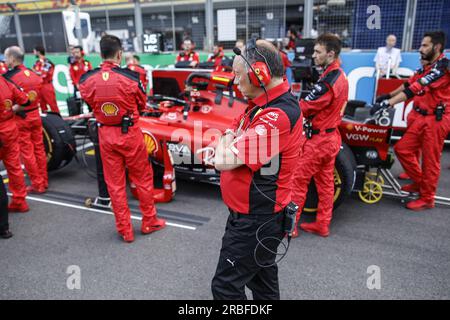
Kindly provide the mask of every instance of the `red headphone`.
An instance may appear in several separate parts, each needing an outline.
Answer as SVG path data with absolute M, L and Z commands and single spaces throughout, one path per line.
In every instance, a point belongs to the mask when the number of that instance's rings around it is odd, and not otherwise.
M 259 52 L 256 44 L 257 38 L 252 38 L 247 42 L 247 46 L 246 51 L 248 57 L 248 52 L 251 50 L 255 50 L 257 54 L 261 56 L 265 61 L 265 62 L 258 61 L 250 65 L 250 69 L 248 75 L 250 81 L 254 86 L 259 87 L 267 86 L 270 82 L 272 78 L 272 74 L 270 68 L 267 64 L 266 58 Z

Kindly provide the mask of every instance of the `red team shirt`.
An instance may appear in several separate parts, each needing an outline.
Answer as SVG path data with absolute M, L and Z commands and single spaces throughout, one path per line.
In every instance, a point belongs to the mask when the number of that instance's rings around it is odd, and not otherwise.
M 301 111 L 296 98 L 290 93 L 289 84 L 285 81 L 280 85 L 268 91 L 269 101 L 267 107 L 265 94 L 254 99 L 252 105 L 248 108 L 248 112 L 234 121 L 233 129 L 239 133 L 230 150 L 245 164 L 231 171 L 222 171 L 221 176 L 221 185 L 223 200 L 230 209 L 241 214 L 269 214 L 281 211 L 291 200 L 290 196 L 291 190 L 291 177 L 298 158 L 301 141 L 303 140 Z M 277 206 L 265 197 L 255 188 L 254 183 L 265 195 L 278 203 Z

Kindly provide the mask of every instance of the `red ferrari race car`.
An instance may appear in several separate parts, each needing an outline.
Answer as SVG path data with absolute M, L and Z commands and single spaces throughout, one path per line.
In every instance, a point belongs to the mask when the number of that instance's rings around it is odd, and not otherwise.
M 213 72 L 206 70 L 178 69 L 161 69 L 153 71 L 153 92 L 149 99 L 148 108 L 142 115 L 138 124 L 144 134 L 146 147 L 155 172 L 155 177 L 163 180 L 163 188 L 158 191 L 155 200 L 162 202 L 170 201 L 175 193 L 175 177 L 195 181 L 219 184 L 219 173 L 215 169 L 212 162 L 214 157 L 215 145 L 222 134 L 231 124 L 234 118 L 241 114 L 247 105 L 233 86 L 231 73 L 225 72 Z M 382 110 L 370 117 L 370 107 L 359 101 L 349 101 L 346 109 L 345 116 L 339 128 L 343 139 L 341 150 L 337 158 L 335 170 L 335 207 L 339 206 L 354 190 L 365 203 L 372 204 L 381 200 L 383 194 L 394 196 L 404 199 L 410 195 L 400 192 L 400 186 L 389 171 L 395 161 L 390 148 L 394 110 Z M 88 135 L 86 124 L 90 114 L 66 118 L 66 124 L 72 127 L 74 135 Z M 315 212 L 317 205 L 317 193 L 313 181 L 309 190 L 305 212 Z M 448 199 L 441 199 L 440 203 L 449 204 Z M 82 150 L 83 157 L 88 150 Z M 92 155 L 92 149 L 87 153 Z

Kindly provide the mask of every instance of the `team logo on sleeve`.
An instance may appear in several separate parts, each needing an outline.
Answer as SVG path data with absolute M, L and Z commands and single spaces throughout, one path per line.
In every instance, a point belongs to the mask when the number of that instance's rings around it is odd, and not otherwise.
M 104 103 L 101 107 L 101 111 L 106 115 L 104 116 L 116 116 L 118 113 L 119 109 L 114 103 L 106 102 L 108 103 Z
M 266 116 L 266 118 L 272 121 L 277 121 L 279 117 L 279 114 L 276 112 L 269 112 Z
M 257 134 L 261 136 L 262 136 L 267 134 L 267 130 L 265 126 L 263 125 L 257 125 L 255 128 L 256 135 Z
M 103 72 L 102 74 L 102 78 L 104 81 L 108 81 L 109 77 L 109 72 Z
M 4 102 L 4 106 L 6 111 L 10 111 L 12 108 L 13 104 L 11 100 L 7 99 Z
M 29 91 L 28 93 L 28 97 L 30 101 L 30 102 L 34 102 L 36 100 L 37 96 L 38 96 L 36 91 Z

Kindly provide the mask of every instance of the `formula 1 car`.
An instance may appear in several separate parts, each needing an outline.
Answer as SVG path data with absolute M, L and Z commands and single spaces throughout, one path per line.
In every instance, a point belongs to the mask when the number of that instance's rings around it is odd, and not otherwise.
M 231 73 L 188 69 L 160 69 L 153 71 L 153 92 L 149 98 L 148 109 L 141 114 L 138 124 L 143 133 L 146 147 L 155 172 L 155 177 L 163 177 L 163 188 L 155 200 L 163 202 L 170 201 L 175 194 L 175 177 L 195 181 L 219 184 L 220 176 L 213 164 L 215 145 L 222 134 L 231 124 L 233 120 L 244 111 L 247 105 L 233 84 L 233 77 Z M 343 139 L 343 144 L 336 160 L 335 171 L 335 189 L 334 204 L 337 208 L 354 190 L 365 203 L 372 204 L 380 201 L 383 195 L 395 190 L 389 194 L 403 198 L 410 195 L 400 192 L 400 187 L 389 171 L 395 161 L 390 148 L 394 110 L 381 110 L 371 117 L 370 108 L 363 102 L 349 100 L 345 115 L 339 129 Z M 315 212 L 317 208 L 317 191 L 312 180 L 304 208 L 304 212 Z M 74 129 L 74 134 L 84 134 L 79 131 L 81 121 L 86 121 L 92 115 L 86 114 L 65 119 Z

